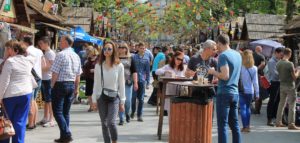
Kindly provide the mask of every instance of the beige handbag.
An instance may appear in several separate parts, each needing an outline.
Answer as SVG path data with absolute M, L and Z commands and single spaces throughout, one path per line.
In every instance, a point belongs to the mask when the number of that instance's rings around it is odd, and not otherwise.
M 0 120 L 0 140 L 8 139 L 9 138 L 15 135 L 15 131 L 13 126 L 11 122 L 8 118 L 9 118 L 6 112 L 5 108 L 3 104 L 0 105 L 1 106 L 0 109 L 1 113 Z

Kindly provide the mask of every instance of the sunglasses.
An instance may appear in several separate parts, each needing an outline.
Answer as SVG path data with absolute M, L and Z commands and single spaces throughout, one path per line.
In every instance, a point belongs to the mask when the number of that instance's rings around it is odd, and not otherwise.
M 109 47 L 105 47 L 101 50 L 106 51 L 112 51 L 113 49 Z
M 183 59 L 181 59 L 177 57 L 176 60 L 183 62 Z

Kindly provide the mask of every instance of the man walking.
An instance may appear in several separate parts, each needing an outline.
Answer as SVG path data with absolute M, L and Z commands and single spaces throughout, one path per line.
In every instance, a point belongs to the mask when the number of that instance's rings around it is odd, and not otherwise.
M 271 84 L 269 89 L 270 93 L 269 101 L 267 105 L 267 119 L 268 117 L 267 125 L 272 126 L 274 126 L 273 119 L 276 118 L 276 115 L 278 107 L 280 96 L 280 83 L 278 73 L 276 67 L 277 62 L 283 57 L 283 49 L 281 48 L 276 48 L 275 51 L 274 55 L 269 61 L 267 65 L 268 67 L 268 76 Z
M 146 50 L 144 43 L 139 43 L 138 46 L 138 53 L 133 56 L 133 61 L 136 67 L 136 70 L 138 74 L 138 87 L 139 87 L 137 91 L 133 91 L 132 100 L 132 109 L 131 118 L 134 118 L 136 109 L 136 98 L 138 98 L 137 120 L 140 122 L 143 122 L 143 118 L 142 117 L 144 100 L 145 90 L 145 85 L 148 86 L 150 81 L 150 61 L 151 61 L 150 57 L 145 54 L 145 50 Z
M 292 57 L 292 53 L 291 49 L 287 48 L 285 48 L 283 52 L 284 54 L 283 59 L 278 62 L 276 67 L 278 71 L 280 82 L 280 100 L 277 112 L 276 122 L 276 126 L 279 127 L 284 127 L 286 126 L 282 124 L 282 118 L 283 110 L 286 104 L 287 98 L 288 98 L 289 113 L 288 114 L 288 129 L 294 130 L 298 130 L 300 129 L 295 126 L 295 111 L 297 94 L 296 93 L 295 82 L 297 78 L 299 75 L 299 71 L 298 71 L 294 69 L 294 64 L 288 60 Z
M 58 53 L 51 68 L 52 74 L 51 86 L 52 88 L 52 107 L 54 116 L 60 130 L 60 138 L 53 141 L 58 142 L 69 142 L 73 140 L 71 132 L 69 128 L 69 122 L 70 120 L 69 113 L 72 102 L 72 100 L 78 92 L 80 79 L 80 75 L 82 72 L 80 59 L 78 55 L 73 51 L 71 47 L 73 43 L 73 38 L 69 35 L 65 35 L 61 37 L 61 42 L 60 44 L 62 51 Z
M 220 53 L 218 60 L 217 72 L 212 68 L 208 70 L 208 73 L 213 75 L 219 79 L 218 83 L 217 96 L 217 114 L 218 136 L 218 143 L 227 143 L 227 136 L 228 138 L 227 128 L 228 124 L 232 131 L 232 143 L 241 143 L 241 138 L 239 125 L 238 120 L 238 101 L 239 99 L 238 84 L 242 62 L 241 59 L 241 55 L 236 51 L 230 49 L 229 45 L 230 41 L 228 35 L 219 35 L 216 41 L 218 49 Z

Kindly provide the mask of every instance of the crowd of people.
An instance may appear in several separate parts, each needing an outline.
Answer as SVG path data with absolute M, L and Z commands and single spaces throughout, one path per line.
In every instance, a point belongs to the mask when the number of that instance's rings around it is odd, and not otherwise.
M 279 48 L 275 50 L 273 55 L 268 62 L 263 54 L 261 46 L 257 46 L 254 51 L 249 49 L 235 50 L 230 48 L 230 41 L 228 35 L 219 35 L 215 41 L 209 40 L 193 47 L 185 45 L 174 46 L 170 45 L 158 46 L 153 47 L 143 42 L 136 43 L 121 41 L 105 41 L 101 49 L 87 44 L 83 48 L 85 56 L 76 54 L 72 48 L 73 38 L 69 35 L 63 35 L 60 40 L 60 52 L 57 53 L 50 48 L 50 41 L 48 37 L 40 37 L 35 48 L 31 37 L 25 37 L 22 41 L 10 40 L 5 45 L 5 56 L 0 68 L 0 100 L 6 111 L 16 131 L 16 135 L 12 137 L 13 143 L 24 143 L 25 131 L 35 130 L 37 124 L 46 127 L 53 127 L 57 124 L 60 131 L 60 137 L 54 142 L 69 142 L 73 140 L 70 128 L 70 111 L 71 105 L 79 91 L 80 80 L 84 78 L 86 86 L 85 93 L 88 99 L 89 107 L 88 112 L 98 111 L 100 118 L 103 138 L 105 143 L 114 143 L 118 142 L 117 118 L 119 118 L 118 126 L 129 124 L 132 119 L 136 118 L 140 122 L 144 122 L 143 113 L 145 89 L 149 89 L 151 74 L 153 78 L 153 91 L 147 103 L 155 106 L 160 103 L 157 100 L 160 76 L 181 77 L 193 78 L 195 81 L 200 74 L 199 70 L 206 72 L 209 82 L 218 85 L 209 89 L 209 92 L 215 99 L 219 143 L 226 143 L 228 137 L 227 128 L 228 124 L 232 131 L 233 143 L 241 143 L 241 132 L 247 133 L 251 131 L 250 125 L 251 111 L 255 114 L 260 114 L 262 101 L 269 97 L 267 108 L 267 126 L 286 127 L 282 122 L 283 110 L 287 101 L 289 106 L 288 129 L 298 129 L 295 124 L 296 87 L 295 82 L 299 75 L 298 71 L 289 60 L 292 54 L 289 48 Z M 44 104 L 44 117 L 37 123 L 37 106 L 36 99 L 38 91 L 41 91 Z M 171 95 L 180 94 L 177 86 L 167 84 L 166 94 Z M 261 82 L 261 77 L 266 77 L 270 83 L 270 88 L 265 88 Z M 166 98 L 165 107 L 165 115 L 170 114 L 170 100 Z M 242 128 L 239 127 L 238 112 L 241 116 Z M 199 89 L 195 88 L 192 95 L 197 94 Z M 8 143 L 9 139 L 0 141 L 0 143 Z M 255 103 L 254 109 L 250 109 L 253 102 Z

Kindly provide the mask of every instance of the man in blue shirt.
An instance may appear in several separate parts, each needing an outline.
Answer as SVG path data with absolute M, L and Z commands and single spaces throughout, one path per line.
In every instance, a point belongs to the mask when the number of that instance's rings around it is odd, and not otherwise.
M 145 85 L 148 86 L 149 86 L 150 78 L 150 64 L 151 60 L 150 58 L 145 52 L 146 49 L 144 43 L 139 43 L 138 46 L 138 53 L 133 56 L 133 61 L 135 65 L 137 73 L 138 73 L 138 87 L 139 87 L 137 91 L 133 91 L 132 100 L 132 109 L 131 118 L 134 118 L 134 116 L 136 109 L 136 98 L 138 98 L 138 106 L 137 113 L 138 121 L 143 122 L 142 116 L 144 100 L 145 90 Z
M 232 131 L 232 143 L 241 143 L 241 138 L 239 125 L 238 120 L 238 101 L 239 99 L 238 84 L 240 73 L 242 62 L 241 55 L 236 51 L 230 49 L 229 45 L 230 41 L 228 35 L 219 35 L 216 41 L 218 50 L 220 53 L 218 60 L 217 72 L 212 68 L 208 70 L 208 73 L 213 75 L 219 79 L 217 93 L 217 114 L 218 136 L 218 143 L 227 143 L 227 139 L 228 135 L 227 130 L 228 123 Z

